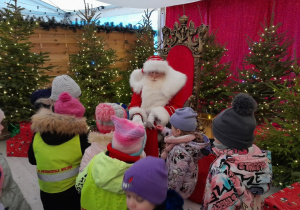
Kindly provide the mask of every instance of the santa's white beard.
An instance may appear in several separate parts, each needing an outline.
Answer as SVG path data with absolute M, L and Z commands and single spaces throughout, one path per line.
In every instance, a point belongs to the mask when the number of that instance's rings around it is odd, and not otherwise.
M 147 78 L 144 86 L 148 87 L 150 89 L 156 90 L 161 89 L 163 84 L 164 84 L 165 79 L 163 78 L 158 79 L 154 81 Z
M 161 107 L 166 106 L 170 99 L 170 97 L 163 94 L 162 90 L 161 90 L 163 86 L 165 81 L 163 77 L 162 79 L 161 79 L 154 81 L 147 79 L 144 86 L 143 85 L 142 94 L 142 101 L 141 108 L 142 108 L 147 112 L 145 113 L 149 114 L 150 110 L 154 108 L 159 106 Z

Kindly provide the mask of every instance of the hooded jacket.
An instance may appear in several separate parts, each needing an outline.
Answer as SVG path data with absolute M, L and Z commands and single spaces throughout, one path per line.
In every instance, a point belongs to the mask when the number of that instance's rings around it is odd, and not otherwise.
M 271 155 L 270 151 L 261 151 L 256 145 L 252 145 L 250 148 L 241 150 L 233 149 L 222 149 L 213 148 L 214 153 L 219 157 L 212 163 L 206 182 L 206 185 L 202 209 L 263 209 L 264 201 L 262 195 L 269 191 L 272 177 Z
M 104 134 L 96 132 L 90 132 L 88 136 L 88 141 L 91 145 L 86 149 L 81 162 L 79 172 L 82 172 L 84 169 L 88 164 L 93 157 L 98 154 L 105 150 L 106 150 L 108 144 L 111 143 L 111 142 L 113 138 L 113 132 L 108 133 Z
M 32 116 L 32 123 L 31 128 L 35 133 L 39 132 L 44 142 L 49 145 L 59 145 L 64 143 L 72 139 L 75 135 L 79 134 L 80 138 L 80 142 L 82 154 L 83 156 L 85 149 L 91 144 L 87 142 L 88 127 L 85 118 L 77 118 L 73 116 L 58 114 L 54 113 L 49 109 L 41 108 L 36 114 Z M 32 165 L 36 165 L 36 160 L 34 155 L 33 146 L 33 140 L 28 151 L 28 157 L 29 161 Z
M 110 209 L 112 210 L 127 209 L 126 204 L 126 196 L 122 188 L 122 184 L 123 178 L 125 172 L 132 164 L 127 163 L 114 158 L 109 157 L 104 151 L 94 157 L 90 162 L 83 172 L 81 172 L 77 178 L 76 183 L 76 187 L 79 191 L 81 187 L 81 207 L 84 209 Z M 82 185 L 81 179 L 82 181 L 83 176 L 86 177 L 85 181 Z
M 167 155 L 166 163 L 168 170 L 168 187 L 174 190 L 179 193 L 182 197 L 184 199 L 188 198 L 193 192 L 197 183 L 198 175 L 198 160 L 204 156 L 201 151 L 203 149 L 209 145 L 207 136 L 204 143 L 194 142 L 195 136 L 191 134 L 178 137 L 175 137 L 171 135 L 165 137 L 165 141 L 167 144 L 166 148 L 162 155 L 164 155 L 169 148 L 170 150 Z M 172 148 L 168 147 L 172 146 Z
M 88 136 L 88 141 L 91 145 L 85 150 L 80 166 L 79 172 L 82 172 L 84 169 L 88 164 L 93 157 L 98 154 L 105 150 L 106 150 L 107 146 L 112 142 L 113 136 L 113 132 L 108 133 L 104 134 L 96 132 L 90 132 Z M 146 155 L 144 151 L 143 151 L 141 155 L 141 157 L 146 157 Z
M 24 210 L 30 210 L 31 208 L 25 199 L 17 184 L 16 184 L 14 180 L 9 166 L 7 162 L 7 161 L 3 155 L 0 155 L 0 203 L 2 203 L 5 208 L 5 209 Z

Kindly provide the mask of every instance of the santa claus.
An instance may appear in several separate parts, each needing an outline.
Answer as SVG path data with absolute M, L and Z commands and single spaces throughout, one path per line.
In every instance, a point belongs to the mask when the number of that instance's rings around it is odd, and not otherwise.
M 130 85 L 133 91 L 131 102 L 129 108 L 129 117 L 134 121 L 145 124 L 147 135 L 147 140 L 145 148 L 146 155 L 154 156 L 158 157 L 159 154 L 158 149 L 158 143 L 157 132 L 154 125 L 161 125 L 165 126 L 169 121 L 170 117 L 175 111 L 175 109 L 183 107 L 184 102 L 180 91 L 184 86 L 187 79 L 186 75 L 175 70 L 164 60 L 158 56 L 151 56 L 144 64 L 143 69 L 134 70 L 130 76 Z

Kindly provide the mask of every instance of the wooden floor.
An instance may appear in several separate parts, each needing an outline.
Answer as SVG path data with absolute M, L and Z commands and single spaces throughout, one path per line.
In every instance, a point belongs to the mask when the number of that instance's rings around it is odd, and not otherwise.
M 32 210 L 44 210 L 40 199 L 40 192 L 38 182 L 37 180 L 36 167 L 29 163 L 27 158 L 10 157 L 6 157 L 6 146 L 6 140 L 0 140 L 0 151 L 7 159 L 9 164 L 15 181 L 18 185 L 24 196 L 27 201 L 32 208 Z M 189 200 L 185 200 L 184 205 L 184 210 L 190 210 L 199 209 L 201 206 Z M 271 188 L 270 192 L 267 193 L 266 197 L 270 195 L 279 190 L 279 188 Z

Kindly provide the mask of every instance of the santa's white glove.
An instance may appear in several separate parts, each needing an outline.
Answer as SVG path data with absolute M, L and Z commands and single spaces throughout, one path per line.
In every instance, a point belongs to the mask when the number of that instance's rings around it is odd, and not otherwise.
M 132 121 L 136 122 L 144 126 L 142 119 L 143 118 L 139 115 L 134 115 Z
M 150 128 L 150 129 L 155 128 L 154 122 L 155 120 L 155 115 L 151 113 L 148 115 L 147 123 L 146 121 L 145 126 L 145 127 Z

